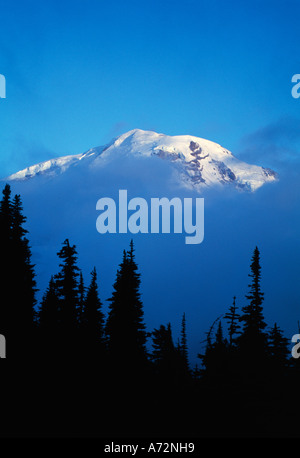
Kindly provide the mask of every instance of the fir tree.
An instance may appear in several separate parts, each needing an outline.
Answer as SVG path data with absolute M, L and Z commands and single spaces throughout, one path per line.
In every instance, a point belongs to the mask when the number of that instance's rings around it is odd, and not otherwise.
M 104 316 L 102 312 L 102 304 L 99 298 L 97 280 L 97 273 L 95 267 L 91 273 L 91 282 L 86 295 L 83 308 L 81 326 L 83 332 L 84 346 L 87 353 L 86 357 L 94 357 L 96 353 L 103 349 L 104 343 Z
M 206 332 L 206 339 L 201 343 L 205 343 L 205 352 L 200 354 L 196 355 L 201 359 L 203 367 L 202 373 L 203 377 L 207 379 L 211 379 L 215 377 L 218 370 L 218 359 L 221 352 L 221 349 L 225 343 L 223 340 L 223 333 L 221 324 L 220 320 L 221 316 L 214 320 L 214 321 L 210 327 L 208 332 Z M 213 336 L 213 331 L 216 323 L 219 323 L 215 336 Z
M 68 239 L 66 239 L 63 244 L 62 249 L 57 254 L 62 261 L 60 265 L 61 269 L 59 273 L 55 276 L 55 280 L 59 301 L 59 319 L 61 334 L 61 344 L 65 349 L 67 351 L 75 352 L 75 342 L 78 335 L 76 331 L 78 330 L 78 312 L 79 294 L 77 278 L 79 274 L 79 269 L 77 266 L 77 253 L 75 245 L 71 246 Z
M 181 332 L 180 351 L 184 367 L 186 370 L 187 371 L 189 370 L 188 351 L 187 343 L 186 324 L 186 319 L 185 314 L 184 312 L 182 319 L 181 328 Z
M 7 184 L 2 191 L 3 197 L 0 203 L 0 241 L 2 269 L 0 279 L 1 296 L 0 311 L 0 333 L 7 337 L 9 332 L 13 327 L 13 321 L 15 317 L 13 313 L 13 305 L 12 294 L 14 289 L 12 280 L 13 272 L 13 260 L 11 254 L 11 244 L 12 214 L 11 191 L 11 187 Z
M 35 279 L 34 266 L 31 262 L 31 251 L 28 240 L 25 236 L 28 232 L 23 226 L 26 220 L 22 213 L 22 205 L 20 196 L 16 195 L 13 200 L 12 205 L 12 228 L 11 232 L 12 246 L 12 254 L 14 262 L 14 274 L 17 278 L 19 287 L 16 292 L 15 300 L 22 304 L 20 307 L 19 317 L 22 322 L 22 329 L 24 330 L 24 334 L 32 332 L 32 328 L 35 317 L 35 308 L 36 300 L 35 296 L 36 290 L 36 283 Z
M 39 351 L 43 359 L 51 357 L 56 358 L 59 353 L 61 331 L 60 320 L 60 299 L 59 301 L 57 286 L 53 276 L 52 276 L 49 282 L 49 286 L 43 296 L 38 312 L 38 320 L 39 338 L 41 347 Z
M 262 303 L 264 299 L 264 294 L 261 290 L 260 282 L 261 280 L 260 254 L 258 248 L 256 247 L 253 254 L 252 261 L 250 266 L 251 272 L 248 276 L 252 279 L 249 285 L 249 293 L 245 296 L 248 301 L 248 305 L 242 308 L 242 313 L 240 320 L 243 325 L 241 335 L 237 338 L 238 348 L 238 355 L 240 371 L 240 375 L 248 384 L 253 386 L 267 377 L 268 369 L 268 362 L 269 358 L 267 333 L 265 332 L 266 324 L 264 320 Z
M 288 347 L 289 343 L 288 339 L 283 336 L 283 331 L 277 326 L 276 322 L 271 329 L 269 335 L 269 347 L 271 363 L 273 368 L 276 372 L 282 372 L 288 367 L 289 363 L 288 359 L 289 351 Z
M 172 337 L 171 325 L 169 322 L 166 328 L 163 324 L 158 329 L 154 329 L 152 333 L 152 343 L 153 351 L 152 349 L 151 359 L 153 362 L 157 373 L 164 378 L 166 377 L 170 378 L 170 377 L 174 376 L 176 368 L 177 361 L 176 354 L 177 353 L 174 345 Z
M 1 331 L 5 336 L 9 342 L 8 351 L 13 358 L 20 358 L 32 356 L 33 346 L 33 342 L 35 338 L 35 323 L 36 285 L 34 267 L 31 262 L 31 251 L 28 240 L 25 236 L 27 232 L 23 225 L 27 221 L 22 212 L 23 210 L 20 196 L 16 194 L 12 202 L 11 199 L 11 190 L 9 185 L 6 185 L 3 191 L 3 198 L 0 205 L 0 216 L 1 252 L 3 265 L 5 266 L 1 280 L 2 294 L 2 300 L 0 316 L 1 325 Z
M 239 339 L 240 345 L 249 353 L 255 354 L 255 357 L 260 354 L 261 356 L 267 352 L 267 335 L 264 331 L 266 324 L 264 320 L 262 303 L 264 299 L 264 294 L 261 290 L 260 281 L 261 281 L 261 277 L 260 254 L 258 248 L 256 247 L 253 254 L 252 261 L 250 266 L 251 272 L 249 276 L 252 280 L 249 286 L 249 292 L 246 296 L 246 298 L 249 302 L 249 304 L 241 309 L 243 313 L 240 320 L 243 324 L 242 334 Z
M 230 305 L 229 311 L 224 315 L 225 321 L 226 319 L 228 323 L 229 343 L 230 348 L 235 344 L 236 340 L 236 336 L 240 334 L 239 328 L 240 330 L 241 326 L 239 324 L 239 320 L 240 316 L 237 312 L 236 302 L 236 298 L 234 295 L 233 299 L 233 303 L 231 307 Z
M 123 259 L 117 272 L 116 280 L 113 286 L 114 290 L 110 301 L 108 318 L 106 324 L 106 334 L 108 338 L 108 344 L 110 356 L 114 363 L 122 365 L 128 365 L 137 367 L 146 362 L 146 342 L 147 336 L 143 319 L 143 307 L 139 292 L 140 284 L 140 274 L 136 272 L 138 268 L 135 261 L 133 243 L 131 242 L 129 251 L 123 251 Z
M 226 357 L 226 355 L 228 346 L 228 342 L 226 338 L 224 336 L 223 330 L 222 323 L 223 322 L 219 321 L 217 330 L 215 335 L 214 350 L 216 355 L 216 359 L 218 359 L 221 363 Z
M 0 233 L 1 237 L 0 238 L 1 248 L 4 249 L 10 239 L 11 235 L 12 219 L 12 213 L 11 192 L 11 188 L 7 183 L 2 191 L 3 197 L 0 203 Z
M 219 321 L 217 331 L 215 337 L 215 345 L 214 343 L 215 348 L 218 348 L 224 345 L 225 340 L 224 339 L 223 332 L 222 323 L 223 322 Z
M 55 282 L 53 275 L 49 281 L 49 285 L 43 297 L 38 313 L 38 317 L 39 327 L 43 332 L 52 333 L 58 330 L 59 324 L 59 311 L 60 307 L 58 295 L 57 286 Z

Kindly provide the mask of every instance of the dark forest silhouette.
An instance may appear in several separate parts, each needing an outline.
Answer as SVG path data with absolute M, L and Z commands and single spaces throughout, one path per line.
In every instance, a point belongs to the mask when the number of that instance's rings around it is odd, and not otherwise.
M 2 267 L 1 281 L 0 330 L 7 340 L 7 362 L 1 369 L 2 393 L 8 393 L 7 414 L 1 428 L 1 435 L 43 435 L 122 436 L 175 435 L 191 437 L 222 436 L 253 436 L 300 435 L 297 426 L 297 410 L 300 404 L 297 395 L 300 379 L 299 360 L 291 357 L 289 342 L 276 322 L 270 329 L 265 322 L 263 311 L 264 294 L 261 290 L 261 266 L 259 249 L 255 247 L 250 266 L 248 291 L 245 297 L 248 304 L 239 309 L 235 295 L 232 304 L 212 324 L 205 337 L 199 335 L 199 366 L 192 368 L 189 361 L 186 315 L 183 310 L 180 337 L 175 345 L 170 322 L 148 333 L 145 322 L 140 292 L 140 280 L 133 242 L 123 253 L 109 302 L 108 316 L 104 315 L 98 285 L 98 271 L 93 266 L 87 286 L 77 262 L 77 248 L 66 239 L 58 253 L 59 271 L 50 278 L 48 287 L 38 305 L 36 298 L 35 267 L 32 262 L 20 195 L 12 198 L 10 186 L 6 184 L 0 204 L 0 236 Z

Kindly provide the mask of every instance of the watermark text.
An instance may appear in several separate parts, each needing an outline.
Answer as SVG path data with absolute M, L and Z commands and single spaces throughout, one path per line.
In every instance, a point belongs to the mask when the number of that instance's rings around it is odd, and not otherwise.
M 291 351 L 292 355 L 293 358 L 298 359 L 300 356 L 300 334 L 295 334 L 294 336 L 293 334 L 292 340 L 291 338 L 292 343 L 296 343 L 297 344 L 293 346 Z
M 5 75 L 0 74 L 0 98 L 6 98 L 6 80 L 4 76 Z
M 123 234 L 129 232 L 133 234 L 141 233 L 146 234 L 150 233 L 155 234 L 161 233 L 168 234 L 172 233 L 177 234 L 186 233 L 185 244 L 200 244 L 204 238 L 204 198 L 196 198 L 194 203 L 192 198 L 187 198 L 181 199 L 177 197 L 171 199 L 165 198 L 150 198 L 150 209 L 146 199 L 139 197 L 135 197 L 128 201 L 127 190 L 119 190 L 119 199 L 117 204 L 113 198 L 106 197 L 99 199 L 96 205 L 96 210 L 101 212 L 97 219 L 96 224 L 97 231 L 101 234 L 109 233 L 114 234 L 119 233 Z
M 292 89 L 291 94 L 292 92 L 292 97 L 296 99 L 300 97 L 300 74 L 294 74 L 292 78 L 292 83 L 295 83 Z

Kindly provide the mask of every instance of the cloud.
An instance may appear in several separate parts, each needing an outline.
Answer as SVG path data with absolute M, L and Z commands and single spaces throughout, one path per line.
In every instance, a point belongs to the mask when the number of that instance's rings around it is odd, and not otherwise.
M 243 159 L 257 164 L 276 168 L 280 168 L 300 162 L 300 120 L 289 116 L 281 118 L 275 122 L 269 124 L 243 137 L 240 142 L 240 156 L 243 156 Z
M 8 152 L 6 152 L 6 157 L 0 159 L 1 173 L 0 179 L 34 164 L 48 160 L 57 156 L 58 155 L 47 148 L 41 143 L 34 140 L 30 140 L 22 134 L 18 134 L 13 138 L 11 140 L 11 146 Z

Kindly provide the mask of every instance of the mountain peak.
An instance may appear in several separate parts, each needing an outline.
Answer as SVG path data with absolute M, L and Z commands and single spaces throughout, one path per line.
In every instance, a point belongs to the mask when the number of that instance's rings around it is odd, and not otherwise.
M 266 168 L 245 163 L 236 158 L 231 152 L 215 142 L 198 137 L 187 135 L 170 136 L 160 133 L 138 129 L 133 129 L 114 139 L 107 145 L 93 148 L 82 154 L 71 155 L 53 159 L 31 166 L 10 176 L 6 180 L 19 180 L 30 179 L 38 175 L 44 174 L 53 176 L 66 172 L 69 167 L 87 165 L 91 167 L 108 160 L 105 166 L 109 167 L 109 159 L 116 159 L 120 156 L 133 157 L 154 157 L 169 161 L 182 185 L 200 191 L 204 188 L 219 185 L 230 185 L 238 189 L 254 191 L 266 183 L 275 181 L 277 177 L 275 172 Z

